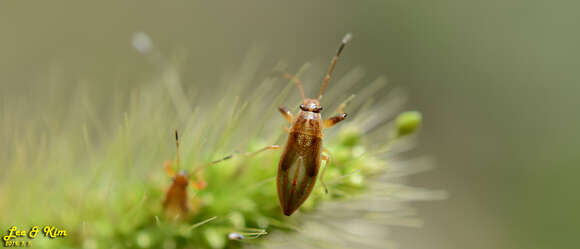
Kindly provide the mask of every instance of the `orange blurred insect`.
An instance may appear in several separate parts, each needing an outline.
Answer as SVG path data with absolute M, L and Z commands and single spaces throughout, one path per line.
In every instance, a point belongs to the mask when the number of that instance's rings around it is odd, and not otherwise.
M 300 80 L 290 74 L 284 74 L 284 77 L 293 80 L 296 84 L 301 94 L 303 101 L 300 107 L 300 111 L 295 119 L 291 113 L 286 107 L 279 107 L 279 110 L 292 126 L 287 130 L 289 135 L 278 165 L 277 184 L 278 196 L 283 213 L 288 216 L 294 213 L 310 195 L 316 182 L 321 164 L 321 160 L 325 160 L 327 166 L 330 159 L 328 155 L 322 154 L 323 151 L 328 154 L 323 145 L 323 129 L 331 127 L 346 118 L 347 114 L 343 112 L 344 104 L 338 108 L 339 114 L 324 121 L 321 116 L 322 107 L 319 101 L 329 81 L 341 52 L 351 38 L 351 34 L 347 34 L 343 39 L 335 55 L 331 61 L 330 67 L 323 81 L 322 86 L 317 99 L 312 99 L 306 98 Z M 280 149 L 280 145 L 273 145 L 256 152 L 268 150 Z M 324 168 L 320 178 L 326 193 L 327 189 L 322 179 L 324 175 Z
M 172 183 L 170 187 L 167 191 L 163 203 L 163 208 L 168 216 L 175 219 L 186 217 L 189 212 L 194 208 L 199 208 L 197 207 L 192 207 L 188 204 L 187 189 L 188 185 L 191 185 L 194 189 L 199 190 L 204 189 L 207 184 L 200 175 L 200 171 L 211 165 L 230 159 L 232 155 L 227 156 L 221 159 L 196 167 L 189 174 L 184 170 L 180 170 L 179 136 L 176 129 L 175 135 L 177 154 L 176 164 L 178 173 L 175 172 L 170 161 L 165 161 L 164 166 L 166 172 L 172 179 Z M 190 181 L 190 178 L 194 175 L 198 178 L 194 181 Z

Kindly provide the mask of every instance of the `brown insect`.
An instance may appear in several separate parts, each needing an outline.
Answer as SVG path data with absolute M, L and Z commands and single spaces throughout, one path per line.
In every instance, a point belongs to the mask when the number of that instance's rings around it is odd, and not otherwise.
M 207 185 L 200 174 L 203 169 L 211 165 L 230 159 L 232 155 L 227 156 L 223 158 L 197 167 L 189 173 L 184 170 L 179 170 L 180 168 L 179 137 L 176 129 L 175 135 L 177 154 L 176 164 L 178 173 L 175 172 L 172 166 L 172 162 L 168 161 L 164 162 L 164 167 L 168 176 L 172 177 L 172 184 L 166 193 L 165 198 L 162 204 L 165 211 L 168 216 L 174 219 L 186 217 L 190 211 L 198 207 L 189 205 L 187 191 L 188 185 L 191 185 L 194 189 L 199 190 L 204 189 Z M 197 176 L 195 180 L 191 181 L 190 180 L 193 175 Z
M 301 94 L 303 100 L 297 117 L 294 117 L 290 111 L 284 107 L 278 107 L 281 113 L 292 126 L 286 129 L 289 135 L 278 165 L 277 184 L 278 196 L 283 213 L 288 216 L 292 214 L 301 206 L 311 193 L 315 185 L 321 164 L 321 160 L 325 161 L 327 166 L 330 159 L 327 152 L 323 146 L 323 129 L 331 127 L 343 120 L 348 116 L 343 111 L 344 105 L 341 105 L 338 110 L 339 114 L 326 120 L 322 120 L 321 113 L 323 108 L 319 102 L 334 70 L 338 59 L 343 49 L 352 36 L 348 33 L 343 39 L 335 55 L 331 61 L 330 67 L 323 81 L 322 86 L 317 99 L 312 99 L 306 98 L 300 80 L 290 74 L 285 74 L 284 77 L 293 80 L 296 84 Z M 280 145 L 271 145 L 259 151 L 280 149 Z M 321 182 L 326 192 L 326 187 L 322 179 L 324 175 L 324 167 L 321 177 Z

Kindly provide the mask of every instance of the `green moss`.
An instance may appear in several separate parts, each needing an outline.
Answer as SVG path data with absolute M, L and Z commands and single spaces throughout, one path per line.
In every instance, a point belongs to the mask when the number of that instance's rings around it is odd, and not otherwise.
M 252 91 L 250 101 L 238 97 L 239 91 L 227 92 L 209 106 L 207 98 L 191 104 L 186 95 L 174 95 L 182 88 L 178 77 L 166 77 L 178 71 L 169 64 L 162 77 L 132 93 L 129 101 L 114 108 L 122 111 L 109 117 L 110 128 L 91 115 L 73 121 L 86 124 L 65 130 L 48 130 L 50 140 L 43 143 L 36 143 L 31 140 L 13 139 L 16 152 L 7 165 L 11 176 L 0 188 L 5 200 L 17 197 L 13 206 L 2 203 L 0 212 L 14 214 L 13 219 L 2 221 L 0 225 L 15 224 L 30 225 L 40 221 L 64 226 L 71 234 L 68 238 L 37 243 L 47 248 L 205 248 L 217 249 L 241 247 L 247 243 L 260 246 L 272 233 L 298 233 L 303 222 L 302 216 L 318 212 L 320 204 L 351 200 L 367 191 L 377 174 L 388 171 L 388 164 L 378 156 L 361 156 L 372 149 L 365 141 L 374 140 L 357 127 L 363 127 L 363 121 L 343 121 L 352 125 L 337 125 L 334 137 L 325 139 L 325 146 L 332 156 L 324 177 L 330 193 L 325 193 L 319 181 L 310 197 L 295 216 L 285 217 L 280 210 L 275 179 L 280 151 L 269 151 L 251 157 L 235 156 L 230 160 L 207 168 L 202 173 L 208 187 L 202 190 L 188 189 L 192 210 L 189 216 L 176 220 L 166 217 L 161 205 L 165 192 L 172 182 L 162 168 L 164 160 L 172 160 L 175 156 L 172 133 L 173 128 L 180 128 L 182 168 L 189 170 L 202 163 L 221 158 L 236 151 L 254 151 L 275 141 L 284 142 L 285 135 L 281 126 L 286 125 L 282 117 L 275 117 L 276 109 L 286 99 L 293 82 L 289 82 L 281 92 L 272 88 L 273 80 L 267 79 Z M 396 119 L 396 130 L 398 137 L 414 133 L 422 120 L 419 112 L 405 112 Z M 22 165 L 29 165 L 39 176 L 32 187 L 25 188 L 27 176 Z M 17 127 L 15 123 L 13 128 L 35 139 L 37 127 Z M 31 151 L 39 151 L 38 146 L 49 149 L 30 158 Z M 362 102 L 360 106 L 347 106 L 354 111 L 364 112 Z M 229 234 L 241 235 L 243 240 L 230 240 Z M 8 187 L 26 190 L 18 193 L 7 191 Z M 396 131 L 379 128 L 383 134 Z M 85 106 L 90 114 L 98 112 Z M 51 203 L 47 207 L 33 203 Z

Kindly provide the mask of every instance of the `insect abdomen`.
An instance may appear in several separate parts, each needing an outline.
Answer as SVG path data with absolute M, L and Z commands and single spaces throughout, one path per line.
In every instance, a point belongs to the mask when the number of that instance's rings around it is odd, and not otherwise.
M 187 185 L 179 185 L 174 182 L 168 190 L 164 201 L 163 202 L 163 206 L 168 216 L 173 217 L 179 216 L 183 217 L 187 214 L 188 210 L 187 199 L 187 188 L 186 190 Z

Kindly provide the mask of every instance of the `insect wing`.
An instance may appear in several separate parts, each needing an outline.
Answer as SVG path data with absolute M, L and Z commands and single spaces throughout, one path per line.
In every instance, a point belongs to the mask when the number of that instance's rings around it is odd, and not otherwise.
M 313 136 L 304 137 L 305 135 L 297 133 L 291 133 L 288 140 L 286 147 L 281 157 L 278 169 L 277 184 L 279 200 L 284 214 L 288 216 L 295 212 L 309 196 L 315 184 L 320 164 L 320 149 L 322 140 L 320 138 Z M 304 144 L 304 140 L 308 140 L 308 143 Z

